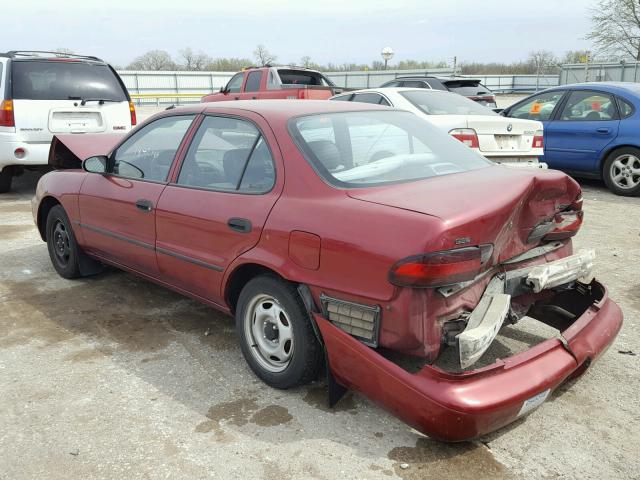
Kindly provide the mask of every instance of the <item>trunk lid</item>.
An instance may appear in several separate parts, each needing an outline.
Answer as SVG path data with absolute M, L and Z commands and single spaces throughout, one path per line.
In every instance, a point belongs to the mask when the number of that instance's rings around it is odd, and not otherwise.
M 347 190 L 347 195 L 354 199 L 407 210 L 439 218 L 442 222 L 442 234 L 425 247 L 425 252 L 490 243 L 494 245 L 494 260 L 500 262 L 531 249 L 536 244 L 530 244 L 526 241 L 534 227 L 574 201 L 580 193 L 580 186 L 564 173 L 552 170 L 522 170 L 499 166 L 485 168 L 462 173 L 451 174 L 408 183 L 368 188 Z
M 532 153 L 533 139 L 536 131 L 542 131 L 543 127 L 541 123 L 536 121 L 517 119 L 507 119 L 503 117 L 494 115 L 489 115 L 485 116 L 468 116 L 468 128 L 474 129 L 478 135 L 479 145 L 479 150 L 484 153 Z M 542 150 L 538 153 L 542 156 Z

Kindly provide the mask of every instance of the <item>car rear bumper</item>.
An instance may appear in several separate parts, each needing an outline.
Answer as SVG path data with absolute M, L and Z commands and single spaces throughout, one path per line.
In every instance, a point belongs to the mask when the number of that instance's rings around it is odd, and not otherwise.
M 551 392 L 566 380 L 581 373 L 607 349 L 621 328 L 623 315 L 620 309 L 608 296 L 606 288 L 594 280 L 588 287 L 593 303 L 557 338 L 548 339 L 528 350 L 479 369 L 462 373 L 450 373 L 433 366 L 425 366 L 417 374 L 410 373 L 342 331 L 319 314 L 314 314 L 325 345 L 331 371 L 338 383 L 362 393 L 420 431 L 432 437 L 447 441 L 464 441 L 492 432 L 512 422 L 541 404 Z
M 50 146 L 50 141 L 38 142 L 28 142 L 9 140 L 0 136 L 0 169 L 10 165 L 33 166 L 43 166 L 48 164 L 48 158 Z M 22 158 L 16 156 L 15 151 L 19 148 L 24 151 Z

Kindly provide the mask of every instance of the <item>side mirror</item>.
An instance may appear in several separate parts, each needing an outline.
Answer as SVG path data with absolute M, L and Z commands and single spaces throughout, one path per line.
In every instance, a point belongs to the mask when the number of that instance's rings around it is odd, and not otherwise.
M 82 162 L 82 167 L 86 172 L 103 174 L 107 173 L 108 156 L 94 156 L 86 159 Z

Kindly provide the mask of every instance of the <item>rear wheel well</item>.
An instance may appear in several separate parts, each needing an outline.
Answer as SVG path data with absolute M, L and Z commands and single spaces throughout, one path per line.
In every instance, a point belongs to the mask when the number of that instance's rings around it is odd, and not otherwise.
M 229 280 L 227 282 L 225 298 L 232 312 L 235 312 L 236 306 L 241 292 L 245 285 L 252 279 L 260 275 L 271 275 L 281 279 L 283 277 L 273 270 L 262 265 L 250 263 L 239 266 L 230 276 Z
M 37 226 L 41 237 L 43 241 L 46 241 L 46 223 L 49 212 L 53 207 L 61 203 L 53 197 L 49 196 L 42 199 L 40 203 L 37 215 Z

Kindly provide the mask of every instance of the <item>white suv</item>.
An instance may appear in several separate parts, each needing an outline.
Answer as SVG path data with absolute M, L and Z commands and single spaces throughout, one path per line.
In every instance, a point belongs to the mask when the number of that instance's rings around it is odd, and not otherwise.
M 36 51 L 12 51 L 0 55 L 0 194 L 10 189 L 13 176 L 21 174 L 24 168 L 41 168 L 47 165 L 50 145 L 53 134 L 122 133 L 129 131 L 136 123 L 135 108 L 121 79 L 110 65 L 95 57 Z

